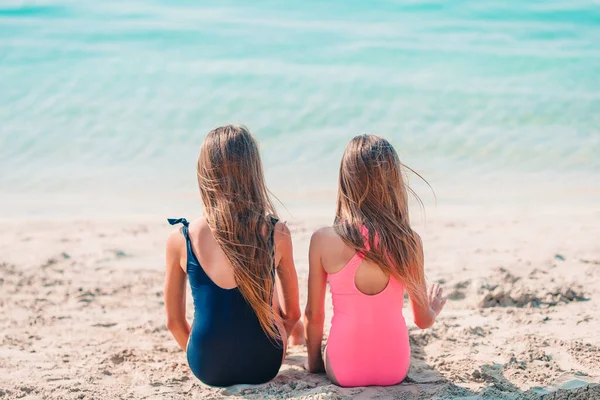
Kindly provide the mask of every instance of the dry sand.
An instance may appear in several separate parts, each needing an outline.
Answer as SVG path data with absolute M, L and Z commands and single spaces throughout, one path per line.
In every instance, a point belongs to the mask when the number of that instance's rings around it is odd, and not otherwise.
M 570 389 L 551 392 L 547 399 L 600 398 L 600 388 L 584 384 L 600 381 L 600 209 L 592 207 L 481 207 L 477 208 L 442 206 L 428 211 L 426 224 L 416 218 L 416 227 L 425 242 L 428 279 L 441 283 L 451 298 L 434 327 L 423 332 L 415 327 L 409 310 L 405 309 L 413 351 L 412 364 L 407 381 L 394 387 L 342 389 L 333 385 L 322 375 L 310 375 L 302 368 L 306 355 L 304 347 L 292 347 L 276 380 L 258 387 L 210 388 L 199 383 L 187 369 L 185 357 L 165 328 L 162 297 L 164 239 L 170 229 L 163 218 L 54 220 L 28 220 L 6 219 L 0 222 L 0 399 L 103 399 L 264 398 L 336 399 L 349 398 L 474 398 L 535 399 L 556 388 Z M 306 295 L 307 249 L 311 231 L 327 223 L 327 218 L 290 218 L 304 304 Z

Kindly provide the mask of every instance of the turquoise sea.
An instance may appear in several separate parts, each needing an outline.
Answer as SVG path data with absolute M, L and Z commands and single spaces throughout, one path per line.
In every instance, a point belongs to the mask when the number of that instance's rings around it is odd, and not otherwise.
M 347 141 L 356 134 L 375 133 L 391 139 L 405 162 L 434 181 L 448 181 L 449 177 L 539 174 L 546 182 L 561 174 L 587 177 L 597 188 L 600 174 L 600 1 L 491 1 L 320 1 L 288 2 L 262 1 L 52 1 L 0 1 L 0 195 L 15 207 L 26 202 L 31 213 L 36 201 L 74 205 L 106 199 L 195 197 L 195 161 L 202 138 L 212 128 L 229 122 L 246 124 L 259 138 L 271 187 L 277 193 L 314 193 L 334 186 L 338 163 Z

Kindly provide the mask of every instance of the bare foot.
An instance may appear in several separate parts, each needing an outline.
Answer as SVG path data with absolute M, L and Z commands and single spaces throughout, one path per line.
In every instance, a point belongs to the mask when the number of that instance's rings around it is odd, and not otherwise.
M 289 346 L 305 345 L 304 330 L 304 326 L 302 320 L 299 320 L 294 327 L 293 331 L 292 331 L 288 341 Z

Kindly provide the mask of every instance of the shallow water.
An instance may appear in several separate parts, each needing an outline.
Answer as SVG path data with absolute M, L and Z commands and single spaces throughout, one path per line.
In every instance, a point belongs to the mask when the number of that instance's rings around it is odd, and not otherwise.
M 448 176 L 534 173 L 552 179 L 559 173 L 597 178 L 600 169 L 600 3 L 589 1 L 457 1 L 453 2 L 343 1 L 292 3 L 228 1 L 208 5 L 190 1 L 107 1 L 4 1 L 0 6 L 0 190 L 8 198 L 44 195 L 49 202 L 86 195 L 86 199 L 179 193 L 195 197 L 195 158 L 204 135 L 215 126 L 231 122 L 247 124 L 260 140 L 271 187 L 290 194 L 334 186 L 338 163 L 347 140 L 359 133 L 376 133 L 391 139 L 405 162 L 435 181 L 447 181 Z

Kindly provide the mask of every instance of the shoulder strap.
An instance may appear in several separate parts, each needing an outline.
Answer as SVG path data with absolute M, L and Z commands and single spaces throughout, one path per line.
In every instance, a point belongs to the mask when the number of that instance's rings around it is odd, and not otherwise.
M 179 218 L 175 219 L 173 218 L 169 218 L 168 221 L 170 225 L 175 225 L 180 223 L 183 225 L 182 229 L 182 233 L 186 240 L 189 241 L 189 237 L 188 233 L 189 223 L 186 218 Z
M 366 226 L 365 227 L 364 225 L 360 227 L 360 231 L 364 238 L 364 247 L 366 251 L 370 251 L 371 247 L 369 241 L 369 232 Z M 360 263 L 365 257 L 365 255 L 363 251 L 359 250 L 357 250 L 354 257 L 349 261 L 347 265 L 350 264 L 355 265 L 357 268 Z
M 180 218 L 176 219 L 168 219 L 169 224 L 174 225 L 181 223 L 183 225 L 182 229 L 182 233 L 186 241 L 187 260 L 186 261 L 186 271 L 188 275 L 191 275 L 195 269 L 194 266 L 199 263 L 193 251 L 191 241 L 189 235 L 189 222 L 184 218 Z M 203 271 L 202 267 L 199 269 Z
M 272 248 L 273 254 L 275 250 L 274 243 L 274 235 L 276 227 L 276 225 L 279 220 L 276 218 L 270 215 L 269 216 L 272 226 L 272 230 L 269 239 L 269 246 Z
M 190 224 L 187 219 L 183 218 L 168 218 L 169 224 L 173 225 L 182 224 L 181 232 L 187 243 L 189 250 L 190 242 L 190 236 L 188 235 L 188 231 Z
M 276 272 L 277 266 L 276 264 L 275 266 L 275 249 L 274 236 L 277 222 L 279 221 L 278 219 L 271 215 L 269 215 L 270 220 L 272 225 L 272 230 L 269 239 L 268 243 L 271 249 L 271 253 L 273 258 L 273 267 L 272 274 L 274 280 Z
M 369 237 L 369 231 L 366 226 L 365 227 L 364 225 L 360 227 L 361 232 L 364 237 L 364 245 L 366 250 L 369 251 L 370 251 Z

